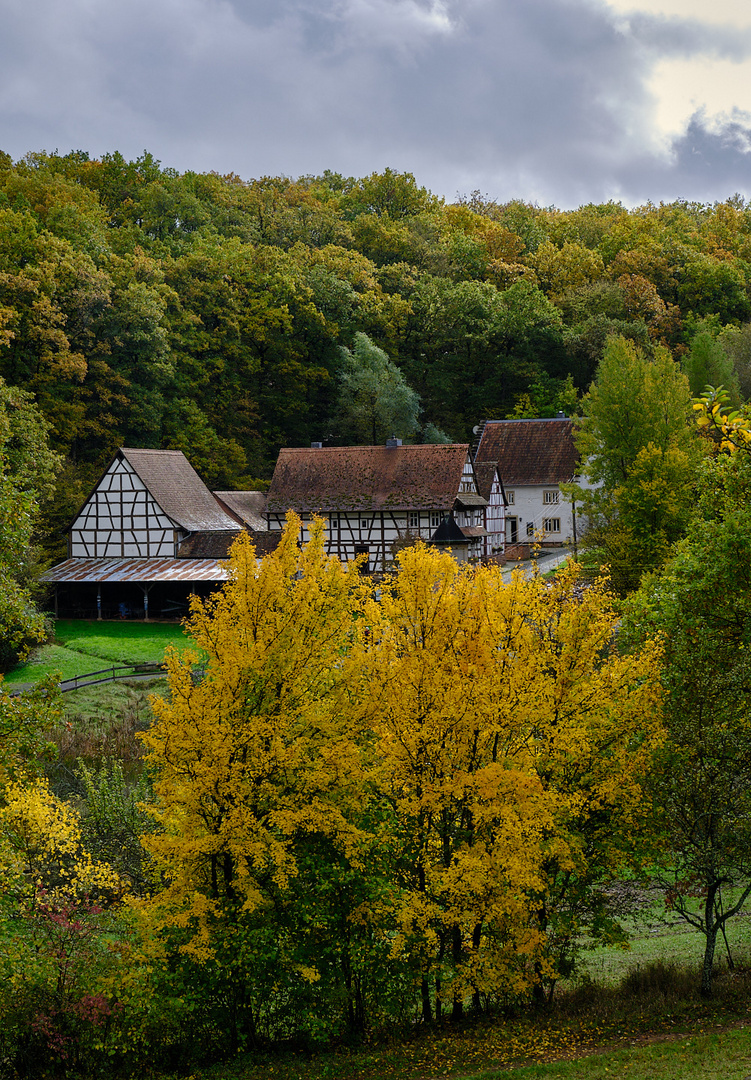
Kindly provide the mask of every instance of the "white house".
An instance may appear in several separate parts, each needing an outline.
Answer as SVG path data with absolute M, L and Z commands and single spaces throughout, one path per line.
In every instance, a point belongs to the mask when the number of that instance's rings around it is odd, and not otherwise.
M 527 543 L 538 540 L 549 546 L 568 544 L 575 541 L 580 524 L 577 520 L 575 502 L 565 499 L 559 485 L 579 481 L 576 474 L 579 458 L 573 439 L 573 420 L 565 418 L 526 420 L 489 420 L 483 425 L 474 461 L 476 471 L 485 463 L 496 463 L 505 495 L 505 531 L 507 544 Z

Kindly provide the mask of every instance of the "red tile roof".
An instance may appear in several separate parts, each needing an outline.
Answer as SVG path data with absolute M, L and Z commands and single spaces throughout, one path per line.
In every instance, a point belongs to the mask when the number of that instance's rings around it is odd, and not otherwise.
M 570 481 L 575 473 L 579 458 L 573 440 L 574 422 L 570 419 L 551 419 L 547 420 L 517 420 L 487 421 L 484 426 L 476 456 L 476 462 L 497 461 L 499 473 L 506 488 L 533 485 L 552 485 Z
M 429 509 L 451 510 L 457 497 L 468 450 L 468 444 L 428 444 L 396 447 L 373 446 L 311 449 L 281 449 L 268 494 L 267 505 L 269 513 L 283 513 L 290 508 L 298 512 L 336 512 Z

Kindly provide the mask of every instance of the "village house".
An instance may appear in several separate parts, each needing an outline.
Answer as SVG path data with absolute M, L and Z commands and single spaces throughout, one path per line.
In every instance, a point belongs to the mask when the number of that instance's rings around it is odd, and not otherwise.
M 575 500 L 564 497 L 559 485 L 580 482 L 577 472 L 579 457 L 573 438 L 573 420 L 559 417 L 555 419 L 510 420 L 487 420 L 482 427 L 474 460 L 475 471 L 480 476 L 488 466 L 496 466 L 505 497 L 505 539 L 508 546 L 538 542 L 553 546 L 575 543 L 581 530 L 581 522 L 577 521 Z
M 250 533 L 259 550 L 267 550 L 278 538 L 268 536 L 262 492 L 221 492 L 221 499 L 209 490 L 180 451 L 120 448 L 68 529 L 68 558 L 44 574 L 44 580 L 52 587 L 55 615 L 90 618 L 120 618 L 181 617 L 187 613 L 190 594 L 205 596 L 218 589 L 227 577 L 222 563 L 234 541 L 244 530 Z
M 480 493 L 467 444 L 435 444 L 404 446 L 399 439 L 389 439 L 385 446 L 323 447 L 319 444 L 303 449 L 281 449 L 267 497 L 267 518 L 270 531 L 282 529 L 287 511 L 292 508 L 302 519 L 301 539 L 306 540 L 313 515 L 327 518 L 327 551 L 346 561 L 365 555 L 364 570 L 381 573 L 390 567 L 399 549 L 417 539 L 451 549 L 454 557 L 463 562 L 482 558 L 492 548 L 503 547 L 503 501 L 488 514 L 490 499 Z M 501 487 L 491 485 L 493 497 L 497 497 Z

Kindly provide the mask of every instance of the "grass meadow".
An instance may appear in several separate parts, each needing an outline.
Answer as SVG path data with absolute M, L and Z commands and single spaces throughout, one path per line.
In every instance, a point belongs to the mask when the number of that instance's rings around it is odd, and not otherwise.
M 136 623 L 74 620 L 59 620 L 55 623 L 53 637 L 50 643 L 32 652 L 27 663 L 18 666 L 7 674 L 4 681 L 9 686 L 34 682 L 51 673 L 59 672 L 62 679 L 83 675 L 114 664 L 143 663 L 161 663 L 167 646 L 173 646 L 179 649 L 189 647 L 192 643 L 179 624 L 165 623 Z

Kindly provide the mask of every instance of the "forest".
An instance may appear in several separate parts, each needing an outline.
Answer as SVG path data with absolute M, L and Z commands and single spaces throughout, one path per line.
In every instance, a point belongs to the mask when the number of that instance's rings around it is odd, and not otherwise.
M 0 377 L 31 394 L 50 426 L 50 447 L 64 459 L 54 507 L 47 507 L 46 535 L 66 524 L 117 445 L 181 449 L 213 489 L 249 488 L 269 479 L 279 447 L 372 441 L 348 411 L 343 348 L 352 350 L 360 333 L 385 353 L 419 401 L 419 415 L 407 423 L 406 438 L 471 440 L 473 428 L 487 418 L 572 414 L 592 381 L 606 340 L 621 334 L 647 352 L 663 344 L 678 361 L 696 352 L 731 362 L 741 394 L 751 391 L 751 210 L 739 195 L 713 206 L 680 202 L 627 209 L 613 202 L 564 212 L 513 201 L 502 205 L 475 191 L 450 205 L 419 185 L 412 175 L 389 170 L 359 180 L 326 172 L 322 177 L 242 179 L 166 169 L 148 153 L 131 163 L 115 152 L 96 160 L 76 154 L 31 154 L 17 162 L 0 155 Z
M 256 179 L 170 171 L 146 153 L 135 162 L 78 153 L 0 157 L 0 670 L 7 671 L 54 632 L 37 585 L 41 566 L 61 553 L 62 531 L 117 445 L 181 449 L 211 488 L 264 487 L 280 446 L 368 442 L 397 430 L 406 440 L 470 440 L 482 419 L 573 415 L 588 488 L 576 496 L 588 525 L 580 560 L 548 580 L 479 565 L 460 569 L 450 556 L 419 544 L 401 552 L 398 572 L 379 584 L 324 554 L 322 520 L 301 549 L 293 516 L 277 552 L 260 561 L 247 541 L 234 545 L 230 584 L 212 599 L 194 603 L 188 625 L 195 650 L 168 654 L 168 686 L 153 698 L 136 765 L 114 751 L 74 763 L 66 787 L 55 772 L 55 750 L 71 727 L 53 679 L 14 697 L 0 683 L 0 1066 L 9 1076 L 141 1074 L 148 1068 L 189 1072 L 209 1060 L 275 1048 L 331 1046 L 528 1010 L 542 1017 L 594 947 L 627 943 L 628 896 L 649 886 L 704 942 L 695 988 L 708 1001 L 716 990 L 718 943 L 751 894 L 751 411 L 751 209 L 739 195 L 712 206 L 680 202 L 627 209 L 615 203 L 563 211 L 469 194 L 448 205 L 404 173 Z

